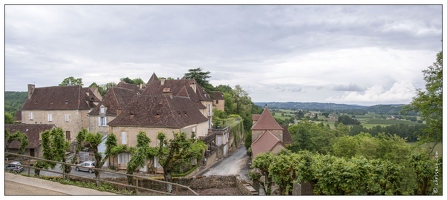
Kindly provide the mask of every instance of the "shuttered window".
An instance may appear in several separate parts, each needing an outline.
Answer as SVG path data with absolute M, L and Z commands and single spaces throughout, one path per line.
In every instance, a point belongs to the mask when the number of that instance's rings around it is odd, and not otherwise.
M 123 144 L 127 144 L 127 133 L 125 132 L 121 132 L 122 145 Z
M 52 122 L 52 114 L 48 114 L 48 121 L 51 122 Z

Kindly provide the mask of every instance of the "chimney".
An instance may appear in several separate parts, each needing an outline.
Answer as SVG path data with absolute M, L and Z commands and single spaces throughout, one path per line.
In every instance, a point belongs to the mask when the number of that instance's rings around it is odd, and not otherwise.
M 196 82 L 195 81 L 191 81 L 190 84 L 190 85 L 194 91 L 196 93 L 197 93 L 196 90 L 197 86 L 196 88 Z
M 163 94 L 168 96 L 172 98 L 172 90 L 171 92 L 170 88 L 164 88 L 163 90 Z
M 33 84 L 28 84 L 28 99 L 30 99 L 34 91 L 35 87 L 35 85 Z
M 161 82 L 161 85 L 164 85 L 166 78 L 160 78 Z
M 120 106 L 117 110 L 117 116 L 119 116 L 122 112 L 122 108 Z

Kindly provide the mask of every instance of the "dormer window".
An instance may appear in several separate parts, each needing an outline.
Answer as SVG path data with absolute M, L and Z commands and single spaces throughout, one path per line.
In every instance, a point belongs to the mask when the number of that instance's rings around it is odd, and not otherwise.
M 104 105 L 101 105 L 100 110 L 100 114 L 105 114 L 105 109 Z
M 65 100 L 65 104 L 68 104 L 68 100 Z

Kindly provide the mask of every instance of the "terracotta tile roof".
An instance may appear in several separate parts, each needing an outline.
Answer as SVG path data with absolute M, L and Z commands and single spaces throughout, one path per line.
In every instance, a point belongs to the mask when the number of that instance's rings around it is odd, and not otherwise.
M 114 87 L 124 88 L 135 91 L 135 92 L 139 92 L 141 93 L 142 91 L 138 85 L 132 84 L 127 83 L 123 81 L 122 81 L 119 83 Z
M 28 148 L 38 148 L 36 147 L 40 146 L 39 135 L 42 132 L 46 130 L 50 130 L 56 127 L 54 124 L 5 124 L 5 130 L 7 130 L 12 134 L 16 132 L 17 131 L 19 131 L 26 134 L 28 138 L 29 143 L 27 147 Z M 9 148 L 13 149 L 17 149 L 20 145 L 18 141 L 13 141 L 9 146 Z
M 288 127 L 285 125 L 281 125 L 281 126 L 283 129 L 283 143 L 286 144 L 292 144 L 293 142 L 293 140 L 290 133 L 289 134 Z
M 21 122 L 22 118 L 22 114 L 21 110 L 19 110 L 15 113 L 14 120 L 20 122 Z
M 206 122 L 208 120 L 196 107 L 192 101 L 188 98 L 176 96 L 169 97 L 168 95 L 137 95 L 132 100 L 124 109 L 121 114 L 107 124 L 112 127 L 121 126 L 155 127 L 177 128 L 181 128 L 189 125 Z
M 30 99 L 27 99 L 22 107 L 22 110 L 88 110 L 96 105 L 92 103 L 100 101 L 89 88 L 83 88 L 80 86 L 54 86 L 52 87 L 35 88 L 33 93 Z
M 269 107 L 265 107 L 263 112 L 260 116 L 257 122 L 253 125 L 252 130 L 283 130 L 283 129 L 276 121 L 270 112 L 268 108 Z
M 157 74 L 153 73 L 147 83 L 147 85 L 148 85 L 155 81 L 158 81 L 160 79 L 155 75 Z
M 213 100 L 225 100 L 222 93 L 219 91 L 211 91 L 211 92 L 213 96 Z
M 106 115 L 110 116 L 114 116 L 117 115 L 117 111 L 119 108 L 124 109 L 124 108 L 132 99 L 138 93 L 139 89 L 135 90 L 136 89 L 131 89 L 120 87 L 111 87 L 104 96 L 102 101 L 88 114 L 91 115 L 95 115 L 93 116 L 99 115 L 100 110 L 100 106 L 103 105 L 107 107 L 106 114 Z
M 183 96 L 188 95 L 191 100 L 195 103 L 198 109 L 203 109 L 207 108 L 200 101 L 212 101 L 209 95 L 197 84 L 195 80 L 186 79 L 172 80 L 164 80 L 162 85 L 162 81 L 154 78 L 156 74 L 153 74 L 147 85 L 145 91 L 141 94 L 148 95 L 154 95 L 163 94 L 163 90 L 166 88 L 169 88 L 174 96 Z M 196 84 L 196 93 L 194 90 L 189 84 Z
M 260 114 L 253 114 L 252 117 L 252 121 L 258 121 L 260 116 L 262 115 Z
M 251 146 L 252 150 L 252 155 L 253 159 L 257 154 L 262 153 L 268 152 L 272 150 L 275 146 L 280 145 L 285 149 L 286 148 L 282 142 L 275 136 L 269 131 L 265 131 L 258 139 L 253 142 Z

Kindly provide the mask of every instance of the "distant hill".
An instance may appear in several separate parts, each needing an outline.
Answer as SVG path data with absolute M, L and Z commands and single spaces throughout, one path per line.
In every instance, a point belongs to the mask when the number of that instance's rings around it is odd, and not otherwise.
M 312 110 L 345 110 L 360 109 L 364 109 L 368 107 L 366 106 L 353 105 L 341 104 L 329 103 L 307 102 L 254 102 L 255 105 L 263 107 L 267 104 L 269 108 L 278 109 L 291 109 Z
M 4 102 L 5 110 L 3 111 L 10 113 L 14 116 L 17 111 L 20 110 L 26 100 L 28 96 L 28 92 L 21 92 L 9 91 L 5 91 Z
M 379 114 L 398 115 L 404 104 L 397 104 L 381 105 L 367 106 L 353 105 L 343 104 L 329 103 L 307 102 L 254 102 L 255 105 L 263 107 L 267 104 L 269 108 L 276 109 L 290 109 L 313 110 L 318 110 L 322 111 L 324 110 L 333 111 L 350 112 L 354 111 L 369 112 L 374 112 Z M 410 115 L 416 115 L 413 111 Z

